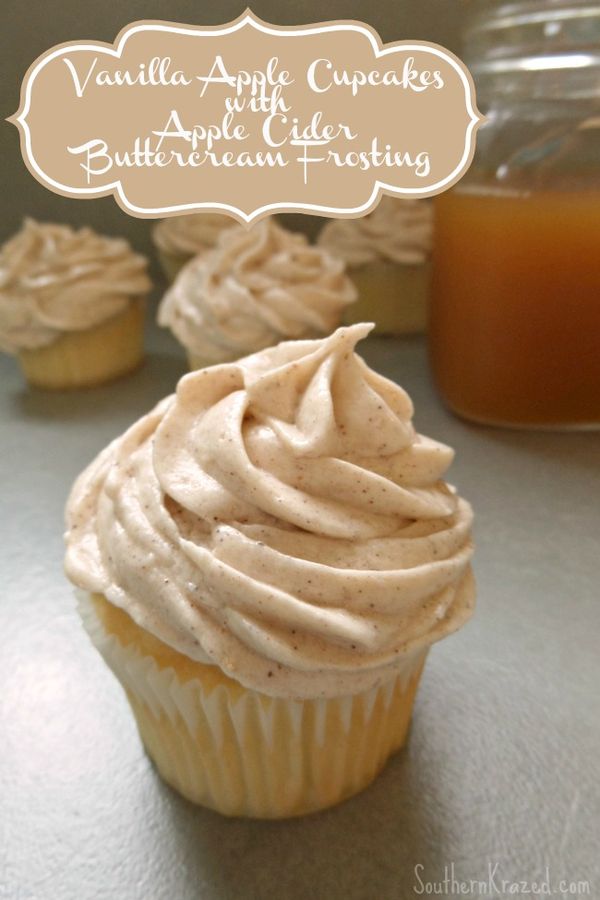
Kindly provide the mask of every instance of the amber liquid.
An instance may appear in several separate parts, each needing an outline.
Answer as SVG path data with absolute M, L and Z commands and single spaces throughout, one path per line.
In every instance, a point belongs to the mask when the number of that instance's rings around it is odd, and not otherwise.
M 600 425 L 600 193 L 541 193 L 520 197 L 450 192 L 436 198 L 436 227 L 430 324 L 430 347 L 435 379 L 449 407 L 464 417 L 487 423 L 522 426 L 582 427 Z

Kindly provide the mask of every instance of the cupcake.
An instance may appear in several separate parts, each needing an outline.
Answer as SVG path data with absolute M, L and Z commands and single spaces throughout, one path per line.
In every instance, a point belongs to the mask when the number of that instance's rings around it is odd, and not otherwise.
M 89 387 L 117 378 L 135 369 L 143 359 L 143 340 L 144 299 L 151 286 L 147 275 L 145 258 L 133 252 L 126 240 L 98 236 L 89 228 L 73 229 L 65 225 L 41 224 L 27 218 L 22 229 L 0 249 L 0 349 L 17 356 L 27 381 L 34 386 L 49 389 L 65 389 Z
M 184 375 L 175 392 L 107 448 L 76 481 L 67 506 L 66 573 L 79 590 L 81 615 L 92 640 L 126 690 L 145 746 L 164 779 L 187 798 L 228 815 L 278 818 L 326 808 L 363 789 L 405 740 L 420 674 L 430 645 L 459 628 L 472 613 L 475 591 L 470 567 L 472 508 L 441 478 L 454 455 L 449 448 L 414 432 L 411 401 L 402 388 L 373 372 L 353 350 L 373 326 L 355 324 L 321 340 L 286 342 L 235 362 Z
M 339 325 L 343 310 L 356 299 L 356 290 L 346 275 L 343 261 L 336 259 L 324 250 L 311 245 L 304 235 L 291 232 L 277 225 L 273 219 L 267 219 L 250 228 L 237 226 L 222 233 L 214 250 L 202 257 L 198 257 L 186 265 L 159 306 L 158 323 L 170 328 L 186 349 L 191 369 L 231 361 L 288 339 L 312 338 L 328 334 Z
M 389 196 L 382 196 L 379 205 L 368 215 L 358 219 L 332 220 L 324 226 L 318 238 L 318 244 L 345 260 L 350 275 L 358 290 L 359 300 L 346 312 L 345 321 L 350 323 L 372 318 L 376 323 L 376 332 L 397 335 L 422 331 L 426 328 L 430 272 L 429 260 L 432 242 L 432 207 L 429 201 L 396 199 Z
M 182 267 L 194 257 L 203 254 L 215 246 L 221 232 L 235 225 L 235 220 L 228 216 L 214 213 L 200 213 L 169 218 L 159 222 L 152 231 L 152 238 L 157 250 L 160 263 L 168 281 L 173 282 Z

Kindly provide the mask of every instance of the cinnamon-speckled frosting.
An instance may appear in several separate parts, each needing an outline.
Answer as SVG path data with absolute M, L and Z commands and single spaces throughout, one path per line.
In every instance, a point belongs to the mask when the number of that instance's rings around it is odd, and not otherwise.
M 337 696 L 369 689 L 391 676 L 423 648 L 458 628 L 471 614 L 475 596 L 470 568 L 472 510 L 441 477 L 454 456 L 450 448 L 414 433 L 411 400 L 400 387 L 372 371 L 353 349 L 372 326 L 355 324 L 319 341 L 286 342 L 235 363 L 200 370 L 181 378 L 176 391 L 107 448 L 76 481 L 67 508 L 67 574 L 78 587 L 103 594 L 147 630 L 192 659 L 213 662 L 244 685 L 272 695 L 295 697 Z
M 237 226 L 222 233 L 215 250 L 191 261 L 179 274 L 174 284 L 164 297 L 159 310 L 159 323 L 170 328 L 190 353 L 212 363 L 228 361 L 273 345 L 286 338 L 314 337 L 329 333 L 338 325 L 344 308 L 356 299 L 356 290 L 345 272 L 345 264 L 322 249 L 310 245 L 306 237 L 283 229 L 270 218 L 250 228 Z
M 325 225 L 319 234 L 318 243 L 332 253 L 344 259 L 349 267 L 356 267 L 380 260 L 385 260 L 401 264 L 423 264 L 431 253 L 433 226 L 433 215 L 431 203 L 423 200 L 399 199 L 384 195 L 375 209 L 369 214 L 361 218 L 332 220 Z
M 10 353 L 47 346 L 63 333 L 91 328 L 125 309 L 131 298 L 147 293 L 151 286 L 146 272 L 147 260 L 133 251 L 127 241 L 98 235 L 88 228 L 76 230 L 64 225 L 42 224 L 27 218 L 22 229 L 0 249 L 0 349 Z
M 235 225 L 235 220 L 228 216 L 214 213 L 201 213 L 174 217 L 160 221 L 154 228 L 152 234 L 154 243 L 160 251 L 184 258 L 195 256 L 213 248 L 217 242 L 221 232 Z

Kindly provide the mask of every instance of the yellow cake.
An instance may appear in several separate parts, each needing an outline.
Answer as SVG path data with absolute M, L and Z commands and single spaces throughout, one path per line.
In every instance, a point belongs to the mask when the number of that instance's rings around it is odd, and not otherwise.
M 394 752 L 404 744 L 410 722 L 412 708 L 426 652 L 417 655 L 405 671 L 380 687 L 354 695 L 332 699 L 304 699 L 291 701 L 248 690 L 214 666 L 196 662 L 169 647 L 140 627 L 126 614 L 99 595 L 81 596 L 78 606 L 90 636 L 124 686 L 143 741 L 162 778 L 186 798 L 227 815 L 272 818 L 298 816 L 337 804 L 367 786 Z M 142 678 L 146 682 L 143 691 L 138 688 Z M 152 698 L 146 696 L 151 684 Z
M 97 386 L 136 370 L 141 364 L 144 356 L 143 337 L 145 302 L 141 297 L 130 301 L 123 311 L 93 327 L 80 331 L 66 332 L 50 344 L 36 349 L 19 351 L 18 357 L 22 370 L 29 384 L 46 389 L 66 390 Z
M 369 320 L 375 321 L 376 333 L 395 335 L 418 333 L 426 330 L 429 304 L 430 269 L 429 261 L 432 239 L 432 207 L 428 201 L 398 199 L 384 195 L 375 209 L 364 218 L 331 220 L 323 228 L 318 239 L 319 245 L 346 261 L 348 273 L 358 289 L 358 301 L 346 309 L 344 321 L 348 324 Z
M 420 333 L 426 330 L 430 281 L 430 262 L 399 265 L 390 261 L 378 260 L 349 270 L 352 279 L 358 291 L 358 300 L 347 309 L 344 319 L 349 324 L 356 323 L 372 317 L 376 320 L 377 333 L 395 335 Z

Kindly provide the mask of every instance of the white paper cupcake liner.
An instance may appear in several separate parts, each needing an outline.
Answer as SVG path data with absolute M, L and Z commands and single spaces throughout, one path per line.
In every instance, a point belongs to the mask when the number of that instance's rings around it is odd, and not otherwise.
M 381 686 L 359 694 L 331 699 L 297 700 L 270 697 L 227 682 L 204 684 L 201 677 L 183 680 L 173 668 L 160 668 L 153 657 L 142 655 L 135 646 L 123 644 L 106 631 L 89 595 L 78 593 L 78 608 L 89 636 L 127 692 L 145 747 L 164 779 L 188 799 L 230 815 L 275 818 L 304 814 L 333 805 L 361 790 L 376 776 L 391 754 L 403 744 L 409 725 L 414 696 L 427 650 L 408 658 L 402 671 Z

